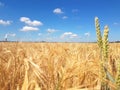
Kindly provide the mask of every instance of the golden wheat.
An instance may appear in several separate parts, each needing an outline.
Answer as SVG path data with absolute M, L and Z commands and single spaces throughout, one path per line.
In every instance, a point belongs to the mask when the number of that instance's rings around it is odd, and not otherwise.
M 85 89 L 92 90 L 99 90 L 99 79 L 100 81 L 99 72 L 99 65 L 100 61 L 99 52 L 98 46 L 94 43 L 43 43 L 2 43 L 1 41 L 0 46 L 0 90 L 81 90 L 87 88 Z M 109 49 L 110 50 L 108 58 L 110 60 L 111 55 L 114 60 L 118 57 L 119 57 L 120 49 L 120 44 L 118 44 L 112 43 L 114 44 L 110 44 Z M 109 82 L 110 86 L 114 89 L 114 84 Z M 109 71 L 112 72 L 111 65 L 109 65 Z

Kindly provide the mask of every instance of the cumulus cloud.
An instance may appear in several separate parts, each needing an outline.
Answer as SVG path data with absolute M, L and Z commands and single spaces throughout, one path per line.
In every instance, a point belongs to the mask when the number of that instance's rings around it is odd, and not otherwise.
M 68 17 L 67 16 L 63 16 L 62 19 L 67 19 Z
M 39 30 L 39 28 L 30 26 L 25 26 L 20 30 L 23 31 L 35 31 Z
M 26 24 L 30 26 L 42 26 L 44 24 L 40 21 L 36 20 L 31 21 L 30 18 L 26 17 L 22 17 L 21 16 L 20 21 L 25 23 Z
M 78 35 L 71 32 L 66 32 L 62 34 L 61 37 L 62 38 L 68 37 L 69 38 L 77 38 L 78 36 Z
M 90 35 L 90 33 L 88 32 L 84 34 L 85 36 L 89 37 Z
M 62 36 L 66 36 L 74 34 L 71 32 L 66 32 L 62 34 L 64 35 Z
M 8 20 L 6 21 L 5 21 L 1 19 L 0 21 L 0 25 L 10 25 L 11 23 L 12 22 Z
M 58 14 L 62 14 L 64 12 L 59 8 L 57 8 L 53 10 L 53 13 Z
M 59 30 L 53 29 L 48 28 L 47 31 L 49 33 L 53 33 Z
M 69 37 L 72 38 L 77 38 L 79 36 L 77 34 L 73 34 Z
M 20 20 L 22 22 L 26 22 L 31 21 L 29 18 L 25 17 L 21 17 Z

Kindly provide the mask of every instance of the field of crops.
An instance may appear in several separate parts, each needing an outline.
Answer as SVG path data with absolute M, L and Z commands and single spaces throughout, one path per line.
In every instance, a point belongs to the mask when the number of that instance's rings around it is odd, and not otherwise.
M 0 45 L 0 90 L 85 90 L 86 87 L 86 90 L 100 90 L 100 83 L 101 79 L 99 71 L 100 63 L 99 52 L 99 48 L 97 44 L 98 43 L 19 43 L 1 42 Z M 108 69 L 112 76 L 115 76 L 117 71 L 116 62 L 120 57 L 120 44 L 114 43 L 110 43 L 109 46 L 109 52 Z M 111 90 L 114 90 L 115 86 L 115 84 L 109 81 L 106 81 L 111 88 L 114 88 Z

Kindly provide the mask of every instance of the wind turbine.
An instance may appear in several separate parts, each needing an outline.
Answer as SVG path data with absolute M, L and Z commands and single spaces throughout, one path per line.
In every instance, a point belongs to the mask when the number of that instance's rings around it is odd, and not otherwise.
M 6 43 L 8 40 L 8 36 L 15 37 L 17 35 L 13 33 L 14 34 L 5 34 L 5 38 L 4 36 Z
M 7 42 L 8 34 L 5 34 L 5 38 L 4 36 L 6 42 Z

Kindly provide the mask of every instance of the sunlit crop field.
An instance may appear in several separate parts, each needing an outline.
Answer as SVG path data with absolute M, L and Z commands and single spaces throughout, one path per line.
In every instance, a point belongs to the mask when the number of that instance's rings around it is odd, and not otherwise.
M 99 53 L 99 48 L 96 43 L 25 43 L 5 42 L 1 42 L 0 45 L 0 90 L 99 90 L 100 82 L 101 76 L 100 78 L 99 71 L 100 60 Z M 120 59 L 120 44 L 118 43 L 110 43 L 109 46 L 109 63 L 108 67 L 110 74 L 111 72 L 114 77 L 116 74 L 116 60 Z M 108 82 L 112 89 L 116 86 L 113 83 L 108 81 Z

